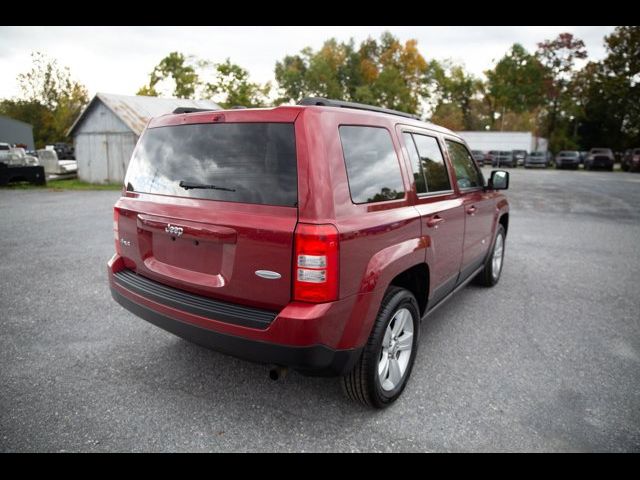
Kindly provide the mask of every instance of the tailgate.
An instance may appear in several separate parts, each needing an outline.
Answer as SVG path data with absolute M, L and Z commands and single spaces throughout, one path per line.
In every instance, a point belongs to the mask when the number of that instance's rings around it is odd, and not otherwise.
M 115 204 L 118 211 L 118 228 L 122 255 L 128 268 L 139 274 L 173 287 L 202 295 L 261 308 L 273 309 L 282 307 L 289 302 L 291 293 L 291 266 L 293 246 L 293 233 L 297 220 L 297 208 L 234 204 L 204 200 L 186 202 L 182 199 L 159 196 L 150 200 L 142 195 L 138 198 L 123 197 Z M 264 271 L 274 273 L 267 276 L 280 278 L 265 278 Z
M 125 178 L 126 194 L 115 204 L 121 253 L 128 268 L 151 279 L 188 292 L 258 308 L 274 309 L 282 307 L 290 301 L 293 239 L 297 218 L 297 166 L 294 123 L 253 122 L 187 124 L 147 128 L 136 148 Z

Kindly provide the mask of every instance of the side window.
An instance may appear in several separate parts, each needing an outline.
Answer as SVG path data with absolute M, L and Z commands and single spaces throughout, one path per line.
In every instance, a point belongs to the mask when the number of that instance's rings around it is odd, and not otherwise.
M 398 158 L 388 131 L 383 128 L 359 126 L 341 126 L 339 129 L 351 196 L 353 203 L 369 203 L 404 198 L 404 190 Z
M 403 133 L 404 140 L 409 156 L 411 163 L 412 171 L 416 187 L 416 190 L 418 194 L 427 192 L 426 183 L 419 156 L 411 134 L 407 132 Z
M 428 192 L 433 192 L 451 190 L 449 178 L 442 153 L 438 144 L 436 138 L 419 134 L 413 134 L 414 139 L 420 158 L 423 171 L 426 178 L 426 184 Z
M 471 155 L 463 144 L 446 139 L 446 143 L 451 159 L 457 181 L 458 187 L 462 189 L 469 188 L 479 187 L 483 186 L 482 176 L 476 167 Z

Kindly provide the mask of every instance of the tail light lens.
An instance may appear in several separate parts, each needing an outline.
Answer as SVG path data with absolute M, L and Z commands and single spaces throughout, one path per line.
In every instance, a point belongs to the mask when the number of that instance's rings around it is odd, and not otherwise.
M 119 240 L 119 219 L 120 213 L 118 208 L 114 208 L 113 215 L 113 226 L 115 246 L 115 250 L 118 255 L 122 254 Z
M 339 242 L 337 229 L 332 225 L 322 225 L 298 224 L 295 231 L 294 266 L 293 276 L 294 280 L 294 300 L 307 302 L 318 303 L 333 301 L 338 299 Z

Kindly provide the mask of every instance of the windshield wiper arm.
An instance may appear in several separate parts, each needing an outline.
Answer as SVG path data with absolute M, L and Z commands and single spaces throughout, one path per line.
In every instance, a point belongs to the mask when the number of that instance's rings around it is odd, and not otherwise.
M 215 185 L 209 184 L 203 184 L 181 180 L 179 183 L 179 186 L 186 190 L 193 189 L 208 189 L 234 192 L 237 190 L 231 188 L 221 187 Z

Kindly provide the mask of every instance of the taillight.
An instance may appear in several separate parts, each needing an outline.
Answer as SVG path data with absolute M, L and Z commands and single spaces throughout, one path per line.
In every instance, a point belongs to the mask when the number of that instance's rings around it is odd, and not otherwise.
M 293 294 L 294 300 L 308 302 L 320 303 L 338 300 L 338 274 L 339 249 L 338 230 L 332 225 L 298 224 L 295 231 L 294 264 L 294 290 Z
M 122 255 L 120 242 L 119 241 L 119 218 L 120 214 L 119 209 L 114 207 L 113 216 L 113 226 L 115 246 L 115 250 L 118 255 Z

